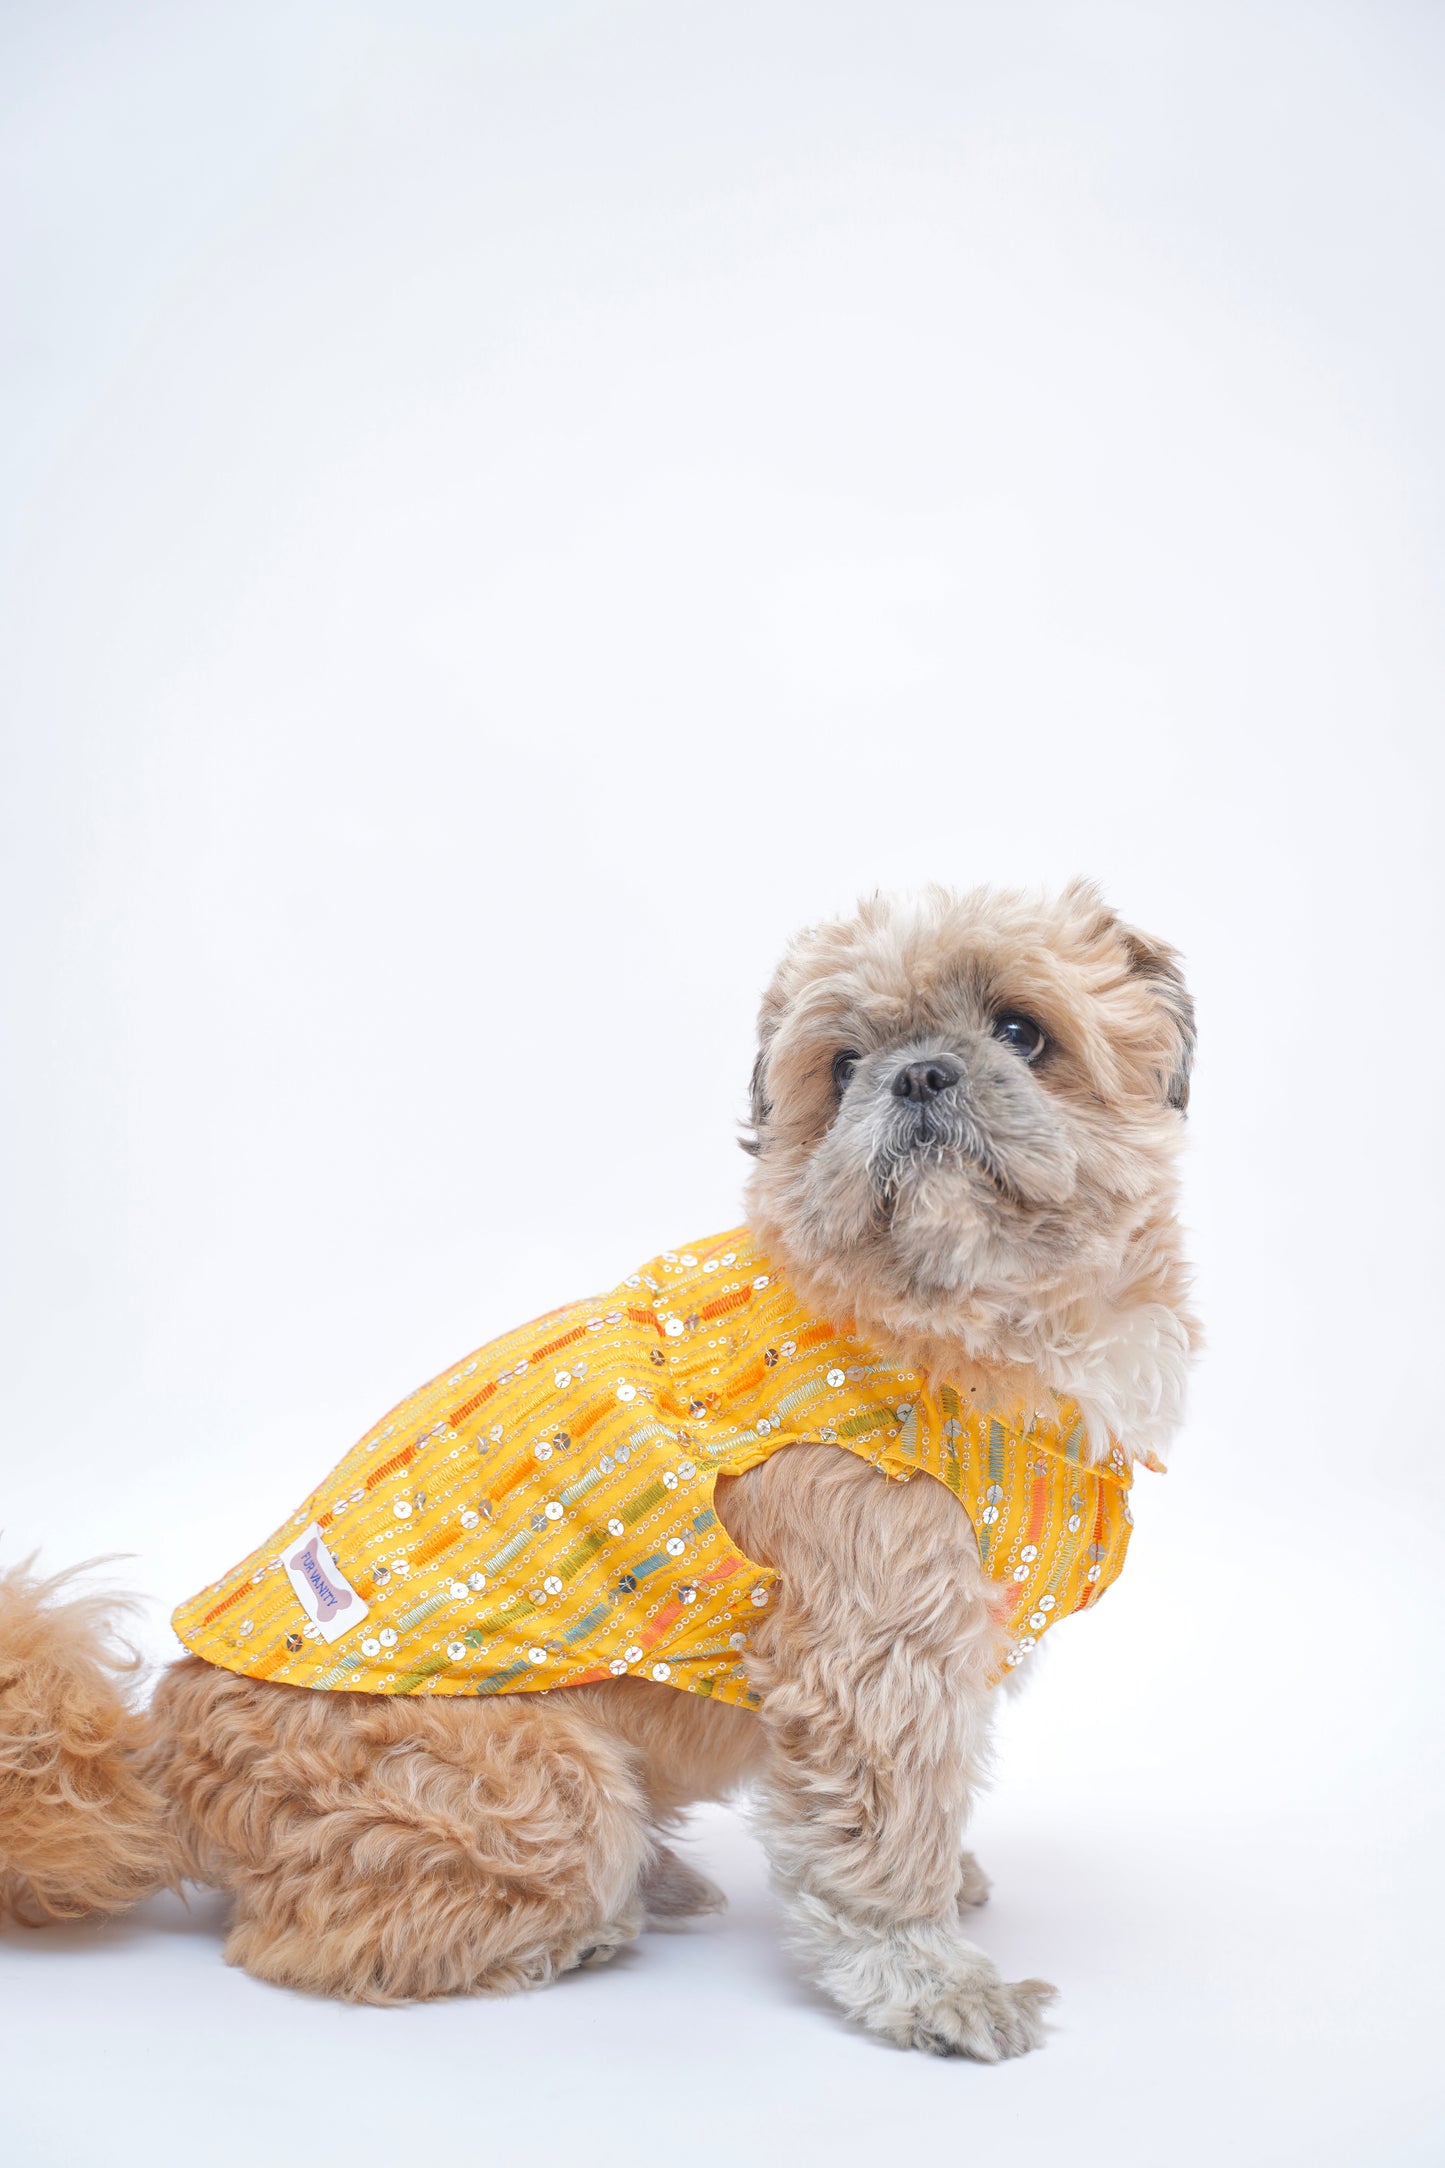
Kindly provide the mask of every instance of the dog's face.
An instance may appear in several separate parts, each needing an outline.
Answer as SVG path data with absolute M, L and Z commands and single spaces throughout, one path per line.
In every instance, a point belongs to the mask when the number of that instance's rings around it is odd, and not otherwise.
M 1089 883 L 1074 883 L 1054 902 L 983 890 L 957 896 L 935 888 L 916 899 L 874 898 L 853 919 L 808 930 L 791 947 L 763 1003 L 754 1091 L 750 1211 L 759 1232 L 861 1314 L 901 1304 L 921 1322 L 975 1294 L 1008 1303 L 1117 1270 L 1134 1231 L 1167 1206 L 1193 1047 L 1192 1009 L 1171 950 L 1124 927 Z

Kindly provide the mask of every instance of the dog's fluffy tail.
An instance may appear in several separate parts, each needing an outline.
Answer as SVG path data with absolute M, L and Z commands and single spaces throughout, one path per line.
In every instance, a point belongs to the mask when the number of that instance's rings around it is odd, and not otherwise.
M 143 1896 L 176 1881 L 164 1801 L 144 1773 L 147 1719 L 129 1697 L 141 1661 L 115 1634 L 116 1614 L 128 1607 L 122 1598 L 68 1589 L 82 1566 L 44 1580 L 32 1572 L 33 1558 L 0 1575 L 0 1921 L 10 1914 L 29 1923 L 123 1910 Z

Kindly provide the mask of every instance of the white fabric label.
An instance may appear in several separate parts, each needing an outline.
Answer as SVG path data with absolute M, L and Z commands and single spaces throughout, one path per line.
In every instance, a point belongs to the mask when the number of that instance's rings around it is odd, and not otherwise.
M 348 1582 L 322 1538 L 319 1527 L 314 1521 L 296 1542 L 289 1543 L 283 1555 L 285 1571 L 302 1606 L 328 1644 L 363 1622 L 370 1609 Z

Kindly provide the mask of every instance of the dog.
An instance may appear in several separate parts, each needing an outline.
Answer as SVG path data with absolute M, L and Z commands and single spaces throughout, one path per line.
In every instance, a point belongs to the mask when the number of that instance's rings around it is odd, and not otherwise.
M 1196 1331 L 1174 1208 L 1195 1030 L 1175 951 L 1123 924 L 1087 881 L 1052 898 L 985 890 L 880 898 L 795 938 L 763 999 L 752 1088 L 745 1229 L 655 1260 L 616 1292 L 524 1328 L 437 1379 L 376 1429 L 268 1543 L 176 1614 L 188 1650 L 139 1707 L 104 1601 L 20 1567 L 0 1581 L 0 1911 L 28 1920 L 111 1912 L 189 1878 L 231 1893 L 227 1958 L 267 1981 L 369 2003 L 532 1987 L 609 1956 L 647 1924 L 720 1909 L 723 1895 L 664 1842 L 690 1804 L 751 1791 L 795 1949 L 847 2017 L 900 2046 L 995 2061 L 1041 2045 L 1048 1983 L 1004 1980 L 962 1928 L 989 1887 L 961 1837 L 987 1766 L 991 1707 L 1045 1632 L 1095 1600 L 1123 1560 L 1133 1464 L 1158 1464 L 1179 1424 Z

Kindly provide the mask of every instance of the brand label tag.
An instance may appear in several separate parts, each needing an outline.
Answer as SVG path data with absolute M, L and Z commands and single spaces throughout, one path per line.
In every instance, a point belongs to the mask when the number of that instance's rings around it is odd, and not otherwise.
M 285 1571 L 302 1606 L 329 1644 L 367 1618 L 369 1607 L 349 1584 L 323 1539 L 318 1525 L 313 1521 L 297 1542 L 288 1545 L 284 1555 Z

